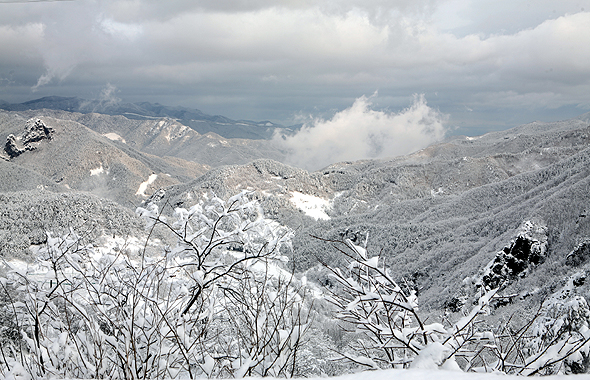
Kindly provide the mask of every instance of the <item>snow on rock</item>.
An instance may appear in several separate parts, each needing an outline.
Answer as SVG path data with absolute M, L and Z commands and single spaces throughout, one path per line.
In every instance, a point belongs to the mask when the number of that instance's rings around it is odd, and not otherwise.
M 93 176 L 97 176 L 102 173 L 104 172 L 104 170 L 102 165 L 101 163 L 100 167 L 99 167 L 95 169 L 91 169 L 90 171 L 90 175 Z
M 481 278 L 478 282 L 487 289 L 493 289 L 502 286 L 506 281 L 510 281 L 518 277 L 523 277 L 527 275 L 531 267 L 538 265 L 544 261 L 547 249 L 547 233 L 548 231 L 546 226 L 532 221 L 524 221 L 518 229 L 516 238 L 512 240 L 510 245 L 505 247 L 497 253 L 495 257 L 484 269 Z
M 116 133 L 111 132 L 109 133 L 103 134 L 103 136 L 113 141 L 120 141 L 124 143 L 126 143 L 126 140 Z
M 31 119 L 26 123 L 27 127 L 24 133 L 21 138 L 23 145 L 27 146 L 32 143 L 38 142 L 46 139 L 51 141 L 54 130 L 46 125 L 41 119 Z
M 330 201 L 324 199 L 319 197 L 314 196 L 301 193 L 296 191 L 292 191 L 290 201 L 299 209 L 303 211 L 306 215 L 311 217 L 317 220 L 321 219 L 324 220 L 329 220 L 330 218 L 326 211 L 330 209 L 331 207 Z
M 151 174 L 148 179 L 147 181 L 141 183 L 136 193 L 136 195 L 144 196 L 148 196 L 145 194 L 145 190 L 146 192 L 148 186 L 152 184 L 157 178 L 157 174 Z
M 4 150 L 9 158 L 14 158 L 27 151 L 31 151 L 37 149 L 39 143 L 43 140 L 51 140 L 55 131 L 49 127 L 40 119 L 29 119 L 26 124 L 25 130 L 18 138 L 11 134 L 8 135 Z
M 18 142 L 17 144 L 17 139 L 13 134 L 9 134 L 4 149 L 9 158 L 14 158 L 18 156 L 26 151 L 24 148 L 20 148 Z

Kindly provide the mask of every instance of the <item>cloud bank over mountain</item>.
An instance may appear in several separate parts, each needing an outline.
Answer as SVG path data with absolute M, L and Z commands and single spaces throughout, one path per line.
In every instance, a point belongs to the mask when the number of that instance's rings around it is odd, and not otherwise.
M 446 116 L 428 106 L 424 95 L 415 95 L 413 105 L 397 113 L 371 109 L 376 94 L 371 97 L 363 96 L 355 100 L 352 106 L 335 114 L 330 120 L 315 119 L 305 124 L 294 136 L 274 136 L 274 141 L 289 152 L 287 162 L 297 166 L 311 170 L 316 170 L 335 162 L 359 160 L 365 158 L 384 158 L 407 154 L 425 147 L 442 138 L 446 130 L 444 124 Z
M 108 83 L 121 91 L 116 95 L 126 101 L 147 101 L 198 108 L 210 114 L 222 114 L 235 119 L 270 120 L 287 123 L 301 112 L 323 116 L 348 107 L 355 98 L 379 88 L 380 96 L 374 108 L 402 110 L 407 104 L 407 95 L 425 93 L 430 103 L 451 116 L 449 123 L 461 127 L 497 128 L 513 126 L 550 113 L 555 118 L 565 119 L 590 109 L 590 45 L 590 0 L 539 1 L 534 3 L 462 0 L 378 1 L 253 1 L 206 2 L 137 0 L 133 1 L 92 0 L 86 2 L 0 3 L 0 100 L 19 102 L 46 95 L 79 96 L 85 98 L 97 98 Z

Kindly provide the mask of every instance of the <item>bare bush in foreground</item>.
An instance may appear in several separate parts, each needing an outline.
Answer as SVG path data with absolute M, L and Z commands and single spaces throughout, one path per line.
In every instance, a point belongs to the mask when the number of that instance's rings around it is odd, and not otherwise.
M 24 373 L 33 378 L 107 378 L 140 379 L 232 376 L 239 377 L 249 374 L 291 377 L 297 352 L 308 324 L 310 313 L 304 291 L 292 285 L 292 274 L 282 270 L 274 263 L 283 259 L 279 249 L 289 243 L 289 231 L 271 224 L 262 217 L 256 203 L 248 200 L 245 192 L 225 202 L 215 197 L 188 210 L 178 209 L 175 222 L 169 225 L 153 206 L 138 210 L 152 225 L 162 224 L 178 237 L 178 246 L 156 257 L 141 256 L 133 260 L 120 250 L 106 252 L 81 244 L 75 232 L 61 237 L 49 236 L 45 247 L 40 252 L 36 273 L 14 267 L 2 281 L 5 290 L 13 290 L 22 295 L 22 301 L 11 302 L 25 345 L 15 343 L 3 348 L 0 364 L 3 373 Z
M 586 372 L 590 366 L 590 309 L 584 297 L 570 295 L 569 287 L 545 302 L 534 317 L 522 327 L 516 329 L 508 322 L 495 332 L 479 328 L 481 317 L 486 315 L 490 302 L 496 297 L 497 289 L 489 290 L 481 295 L 476 305 L 462 318 L 453 324 L 427 323 L 420 318 L 416 294 L 409 286 L 403 287 L 396 282 L 377 256 L 369 257 L 367 249 L 349 241 L 336 241 L 324 240 L 330 243 L 348 259 L 348 267 L 344 270 L 325 264 L 338 284 L 330 290 L 330 300 L 337 310 L 336 317 L 345 329 L 356 336 L 347 349 L 339 351 L 341 358 L 368 369 L 393 368 L 451 368 L 467 371 L 486 372 L 499 371 L 507 373 L 525 375 Z

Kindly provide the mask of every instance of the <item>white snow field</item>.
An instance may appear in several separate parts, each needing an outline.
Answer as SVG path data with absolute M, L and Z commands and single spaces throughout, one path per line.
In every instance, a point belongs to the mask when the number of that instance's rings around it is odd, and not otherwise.
M 481 373 L 444 370 L 412 369 L 408 370 L 398 369 L 392 369 L 390 370 L 366 371 L 353 374 L 344 375 L 332 378 L 334 380 L 480 380 L 523 379 L 526 377 L 520 376 L 506 375 L 502 373 Z M 590 375 L 555 375 L 553 376 L 544 376 L 541 378 L 550 380 L 563 379 L 577 380 L 586 379 L 590 379 Z
M 303 211 L 306 215 L 311 217 L 317 220 L 330 220 L 330 216 L 325 212 L 331 208 L 330 201 L 322 198 L 311 195 L 304 194 L 296 191 L 292 191 L 290 201 L 299 209 Z
M 145 193 L 145 192 L 150 184 L 151 185 L 157 178 L 157 174 L 151 174 L 148 179 L 147 181 L 141 183 L 136 193 L 136 195 L 147 196 Z

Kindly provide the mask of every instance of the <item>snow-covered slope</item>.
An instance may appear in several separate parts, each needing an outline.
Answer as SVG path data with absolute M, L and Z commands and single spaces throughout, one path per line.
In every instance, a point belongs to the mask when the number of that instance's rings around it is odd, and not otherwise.
M 521 379 L 521 376 L 513 376 L 501 374 L 489 373 L 467 373 L 454 371 L 440 370 L 417 369 L 405 370 L 393 370 L 372 371 L 368 371 L 331 378 L 334 380 L 389 380 L 393 379 L 398 380 L 482 380 L 507 379 Z M 570 380 L 587 378 L 587 375 L 568 375 L 555 375 L 543 377 L 543 379 L 554 380 L 559 380 L 570 379 Z M 317 378 L 313 380 L 318 380 L 322 378 Z

